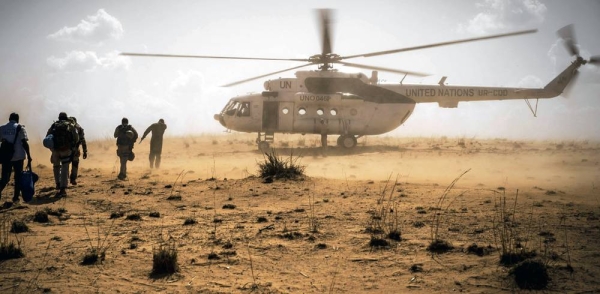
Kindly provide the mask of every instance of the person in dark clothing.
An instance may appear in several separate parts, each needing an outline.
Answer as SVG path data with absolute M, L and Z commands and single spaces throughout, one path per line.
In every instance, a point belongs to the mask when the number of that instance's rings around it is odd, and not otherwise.
M 83 159 L 87 159 L 87 146 L 85 138 L 84 130 L 81 126 L 77 121 L 76 117 L 70 117 L 70 119 L 74 124 L 79 136 L 79 141 L 76 146 L 75 152 L 73 156 L 72 165 L 70 176 L 70 183 L 73 185 L 77 185 L 78 170 L 81 153 L 80 146 L 82 147 L 83 153 Z
M 70 120 L 65 112 L 59 112 L 58 121 L 53 122 L 46 134 L 46 136 L 52 135 L 54 143 L 50 159 L 53 166 L 54 179 L 55 181 L 57 192 L 56 197 L 67 197 L 66 189 L 68 184 L 70 163 L 72 162 L 76 147 L 79 141 L 79 135 L 74 123 Z
M 152 135 L 150 145 L 150 152 L 149 156 L 150 168 L 154 167 L 159 168 L 160 166 L 163 141 L 163 137 L 164 133 L 168 126 L 165 124 L 163 119 L 159 119 L 158 123 L 154 123 L 149 126 L 143 134 L 142 138 L 140 140 L 140 144 L 151 131 Z
M 114 137 L 117 138 L 117 154 L 120 159 L 120 172 L 117 179 L 124 180 L 127 178 L 127 162 L 128 160 L 132 161 L 134 158 L 133 147 L 135 142 L 137 141 L 138 135 L 137 131 L 129 124 L 127 118 L 122 118 L 122 124 L 116 127 L 114 134 Z
M 19 124 L 19 115 L 16 113 L 11 113 L 7 124 L 0 126 L 0 138 L 3 143 L 6 142 L 14 144 L 14 152 L 12 158 L 8 161 L 2 163 L 2 169 L 0 183 L 0 198 L 2 193 L 2 192 L 10 180 L 11 173 L 14 171 L 14 186 L 13 203 L 18 202 L 21 191 L 21 177 L 24 165 L 25 156 L 28 159 L 27 166 L 30 170 L 32 158 L 30 154 L 30 149 L 28 143 L 27 133 L 24 126 Z

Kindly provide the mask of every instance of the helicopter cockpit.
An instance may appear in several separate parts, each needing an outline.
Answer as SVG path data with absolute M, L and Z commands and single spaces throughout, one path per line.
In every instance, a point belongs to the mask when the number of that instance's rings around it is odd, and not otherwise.
M 244 102 L 240 101 L 230 100 L 226 106 L 224 108 L 221 113 L 222 114 L 228 116 L 235 116 L 233 115 L 240 117 L 250 116 L 250 102 Z

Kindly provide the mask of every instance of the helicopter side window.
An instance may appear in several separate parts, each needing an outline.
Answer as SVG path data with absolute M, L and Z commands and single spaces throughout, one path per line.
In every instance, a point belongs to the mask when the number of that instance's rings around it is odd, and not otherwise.
M 330 110 L 330 114 L 333 116 L 336 116 L 337 115 L 337 111 L 335 108 Z
M 239 104 L 239 109 L 237 113 L 238 116 L 250 116 L 250 103 L 248 102 L 244 102 Z
M 289 109 L 286 107 L 285 106 L 282 110 L 283 115 L 284 114 L 288 114 L 289 113 Z
M 320 116 L 322 116 L 324 114 L 324 110 L 320 108 L 317 110 L 317 114 Z
M 305 108 L 299 108 L 298 113 L 301 115 L 305 115 L 307 111 L 306 110 Z

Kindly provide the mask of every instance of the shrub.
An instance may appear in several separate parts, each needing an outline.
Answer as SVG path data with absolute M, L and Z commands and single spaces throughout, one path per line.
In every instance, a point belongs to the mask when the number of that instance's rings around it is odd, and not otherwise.
M 427 246 L 427 250 L 433 253 L 445 253 L 453 249 L 454 247 L 448 241 L 444 240 L 437 239 L 433 241 L 432 241 L 428 247 Z
M 28 232 L 29 230 L 28 226 L 22 221 L 18 220 L 14 220 L 12 223 L 10 231 L 12 233 L 19 233 Z
M 548 284 L 550 279 L 548 273 L 546 265 L 542 262 L 538 260 L 527 260 L 518 264 L 515 268 L 511 270 L 511 274 L 513 274 L 516 282 L 519 288 L 523 289 L 534 290 L 541 290 L 546 288 Z
M 103 250 L 100 251 L 95 248 L 91 248 L 84 256 L 82 261 L 81 264 L 84 265 L 90 265 L 98 263 L 96 262 L 101 262 L 105 260 L 105 251 Z
M 159 246 L 159 248 L 153 251 L 153 262 L 152 273 L 153 275 L 166 274 L 172 274 L 180 270 L 177 263 L 177 252 L 176 247 L 174 243 L 164 243 Z
M 183 225 L 193 225 L 197 223 L 197 222 L 194 218 L 190 217 L 186 218 Z
M 139 221 L 142 219 L 140 214 L 138 213 L 135 213 L 127 215 L 126 220 Z
M 296 179 L 303 176 L 305 167 L 299 164 L 298 161 L 301 157 L 293 157 L 293 153 L 291 153 L 289 159 L 284 159 L 276 155 L 275 151 L 271 151 L 270 153 L 264 153 L 265 158 L 264 162 L 258 162 L 259 169 L 259 173 L 262 178 L 272 177 L 275 178 L 292 179 Z
M 45 210 L 36 211 L 33 221 L 41 223 L 45 223 L 49 222 L 48 214 Z

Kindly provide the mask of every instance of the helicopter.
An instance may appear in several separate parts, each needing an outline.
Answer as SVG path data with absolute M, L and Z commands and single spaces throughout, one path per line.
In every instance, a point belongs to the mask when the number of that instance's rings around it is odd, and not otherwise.
M 280 78 L 264 82 L 264 91 L 231 98 L 220 113 L 214 115 L 214 119 L 228 130 L 258 134 L 256 142 L 260 151 L 265 152 L 269 149 L 276 133 L 309 134 L 322 134 L 322 144 L 327 144 L 327 135 L 338 135 L 337 145 L 348 150 L 357 146 L 357 139 L 363 136 L 384 134 L 402 125 L 412 114 L 417 103 L 436 103 L 443 108 L 457 108 L 459 102 L 518 99 L 524 99 L 535 117 L 539 100 L 560 96 L 567 86 L 578 75 L 578 68 L 588 63 L 600 64 L 600 56 L 593 56 L 586 61 L 579 54 L 572 25 L 565 26 L 557 32 L 564 42 L 569 53 L 575 57 L 571 64 L 543 88 L 526 88 L 451 86 L 445 84 L 446 77 L 442 77 L 437 85 L 414 85 L 401 83 L 395 84 L 378 83 L 378 71 L 425 77 L 425 73 L 352 63 L 344 60 L 359 57 L 370 57 L 435 47 L 535 33 L 536 29 L 424 45 L 355 55 L 343 56 L 333 53 L 330 28 L 332 21 L 330 9 L 319 9 L 322 52 L 305 59 L 298 59 L 219 56 L 133 53 L 120 53 L 126 56 L 185 58 L 199 58 L 306 62 L 305 64 L 223 85 L 229 87 L 280 73 L 317 64 L 318 70 L 295 72 L 295 78 Z M 350 73 L 340 72 L 333 68 L 333 64 L 372 70 L 370 78 L 362 73 Z M 528 99 L 536 99 L 535 109 Z

